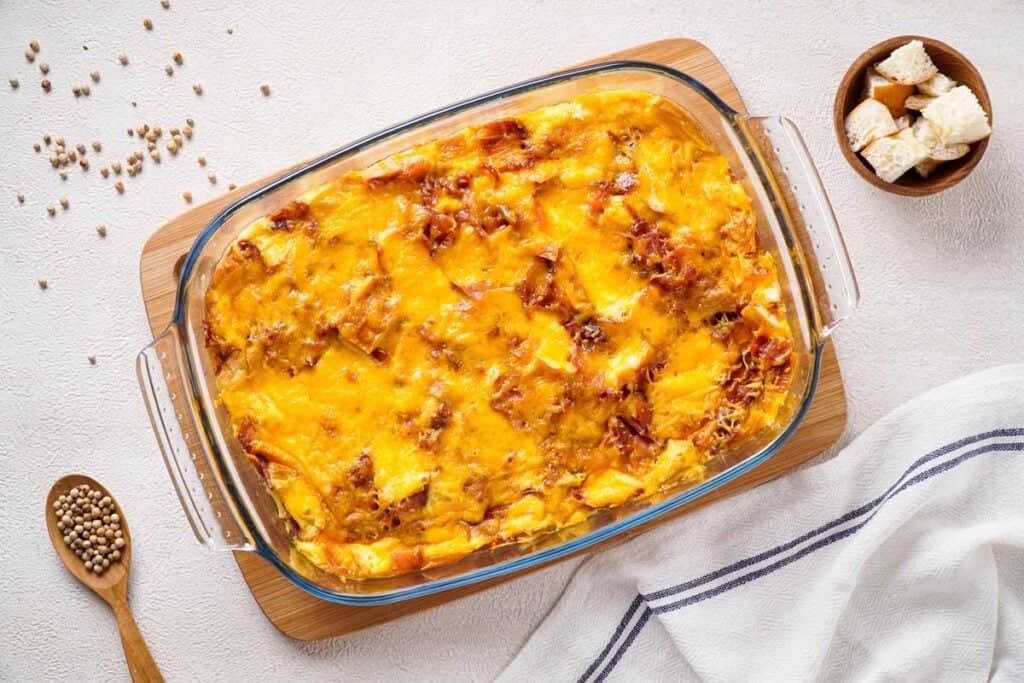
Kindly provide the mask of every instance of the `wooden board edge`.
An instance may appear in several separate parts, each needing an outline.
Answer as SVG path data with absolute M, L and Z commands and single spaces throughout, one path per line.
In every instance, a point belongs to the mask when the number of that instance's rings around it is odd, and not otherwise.
M 382 606 L 393 615 L 356 624 L 346 630 L 330 629 L 295 631 L 285 615 L 270 609 L 277 594 L 296 592 L 294 598 L 313 600 L 329 609 L 350 610 L 374 609 L 331 604 L 312 597 L 296 587 L 261 557 L 248 553 L 235 553 L 235 559 L 255 601 L 269 621 L 285 636 L 300 641 L 312 641 L 339 636 L 454 601 L 524 575 L 518 574 L 431 596 L 419 600 Z M 164 295 L 152 294 L 155 283 L 147 279 L 144 272 L 147 262 L 153 259 L 168 260 L 167 255 L 161 252 L 182 239 L 173 232 L 180 231 L 183 223 L 205 225 L 224 209 L 253 190 L 306 163 L 302 162 L 284 171 L 250 182 L 187 211 L 161 225 L 145 242 L 140 257 L 140 282 L 149 322 L 155 336 L 167 323 L 152 316 L 149 310 L 151 298 Z M 629 48 L 576 65 L 580 66 L 618 60 L 638 60 L 673 65 L 676 60 L 706 60 L 722 71 L 722 80 L 730 91 L 725 98 L 738 111 L 746 111 L 732 78 L 711 50 L 701 42 L 686 38 L 668 38 Z M 827 414 L 829 424 L 818 427 L 828 431 L 821 440 L 833 444 L 845 430 L 847 413 L 843 381 L 831 342 L 827 342 L 821 370 L 822 380 L 833 375 L 832 388 L 838 397 L 815 396 L 814 401 L 830 399 L 833 404 Z M 780 470 L 762 481 L 748 484 L 748 477 L 744 476 L 699 501 L 703 505 L 725 498 L 771 480 L 800 465 L 819 453 L 809 451 L 806 455 L 793 460 L 790 468 Z M 587 552 L 603 551 L 606 547 L 590 548 Z M 548 562 L 536 569 L 551 567 L 555 562 Z M 813 407 L 807 417 L 812 417 Z

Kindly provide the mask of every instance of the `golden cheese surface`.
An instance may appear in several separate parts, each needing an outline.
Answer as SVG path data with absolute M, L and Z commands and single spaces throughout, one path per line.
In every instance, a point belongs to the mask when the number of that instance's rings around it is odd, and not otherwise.
M 772 256 L 758 245 L 751 201 L 719 153 L 683 111 L 665 99 L 638 91 L 607 91 L 473 127 L 391 157 L 315 189 L 248 227 L 219 261 L 206 296 L 206 345 L 217 373 L 218 392 L 239 441 L 260 470 L 294 528 L 296 548 L 315 565 L 341 577 L 362 578 L 389 576 L 450 562 L 479 548 L 520 541 L 583 521 L 596 509 L 622 504 L 677 484 L 702 480 L 708 459 L 771 425 L 790 386 L 793 344 Z

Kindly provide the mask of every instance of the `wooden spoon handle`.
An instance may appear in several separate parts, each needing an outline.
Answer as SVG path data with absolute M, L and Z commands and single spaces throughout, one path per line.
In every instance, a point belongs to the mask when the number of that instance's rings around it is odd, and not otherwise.
M 127 663 L 133 682 L 138 683 L 163 683 L 164 679 L 144 640 L 126 600 L 122 598 L 112 602 L 112 606 L 117 622 Z

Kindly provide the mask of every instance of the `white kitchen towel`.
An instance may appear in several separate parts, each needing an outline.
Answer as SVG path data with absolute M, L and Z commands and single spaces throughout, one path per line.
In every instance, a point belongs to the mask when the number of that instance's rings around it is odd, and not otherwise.
M 988 370 L 928 392 L 883 418 L 832 459 L 706 507 L 585 562 L 550 613 L 501 676 L 506 681 L 604 681 L 692 680 L 727 681 L 1024 681 L 1024 364 Z

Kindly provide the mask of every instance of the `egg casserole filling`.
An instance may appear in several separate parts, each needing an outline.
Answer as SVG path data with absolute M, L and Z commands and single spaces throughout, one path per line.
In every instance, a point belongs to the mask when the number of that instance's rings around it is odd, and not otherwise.
M 793 343 L 772 255 L 758 245 L 752 202 L 722 156 L 683 111 L 666 99 L 639 91 L 606 91 L 470 128 L 405 151 L 319 187 L 247 227 L 224 253 L 206 294 L 206 343 L 221 400 L 239 441 L 274 493 L 303 556 L 325 571 L 347 578 L 387 577 L 451 562 L 477 549 L 522 541 L 583 521 L 595 511 L 706 477 L 707 461 L 773 424 L 790 387 Z

